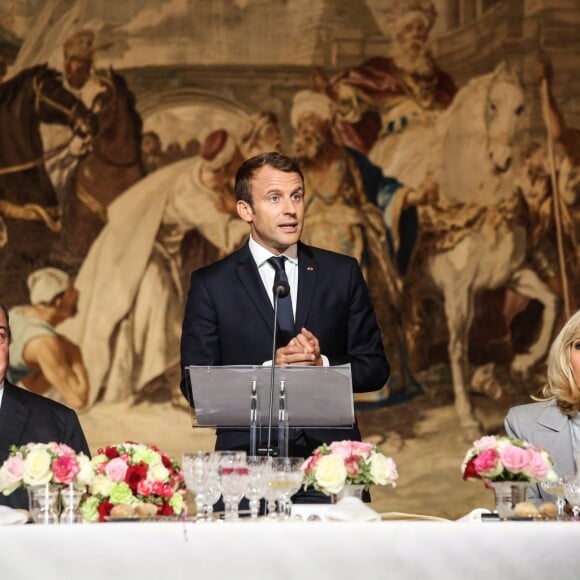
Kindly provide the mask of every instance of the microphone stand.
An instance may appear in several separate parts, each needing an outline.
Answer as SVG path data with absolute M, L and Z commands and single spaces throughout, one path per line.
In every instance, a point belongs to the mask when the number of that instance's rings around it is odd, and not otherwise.
M 271 441 L 272 425 L 273 405 L 275 381 L 276 357 L 277 320 L 278 310 L 278 304 L 279 298 L 284 298 L 290 293 L 289 283 L 281 280 L 275 280 L 273 291 L 274 297 L 274 318 L 273 331 L 272 354 L 272 359 L 270 387 L 268 423 L 267 448 L 266 452 L 268 456 L 272 455 Z

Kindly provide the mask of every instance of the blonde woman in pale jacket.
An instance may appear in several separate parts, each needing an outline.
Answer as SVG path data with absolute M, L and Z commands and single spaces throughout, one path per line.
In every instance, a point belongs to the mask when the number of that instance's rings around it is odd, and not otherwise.
M 508 435 L 523 439 L 542 447 L 552 454 L 555 465 L 555 471 L 560 476 L 575 475 L 577 467 L 574 459 L 580 452 L 580 309 L 568 320 L 552 343 L 547 362 L 547 383 L 542 392 L 544 398 L 534 403 L 517 406 L 510 409 L 505 420 L 505 428 Z M 540 485 L 531 485 L 528 489 L 528 499 L 533 502 L 553 501 L 553 497 L 542 490 Z

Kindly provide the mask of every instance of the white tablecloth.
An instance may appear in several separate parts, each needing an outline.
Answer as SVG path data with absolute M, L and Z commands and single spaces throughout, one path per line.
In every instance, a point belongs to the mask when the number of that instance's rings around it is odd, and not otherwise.
M 343 523 L 320 522 L 208 524 L 180 523 L 121 523 L 42 526 L 38 525 L 0 526 L 0 578 L 8 580 L 24 578 L 149 579 L 262 579 L 382 579 L 533 579 L 537 578 L 578 579 L 580 575 L 580 522 L 509 522 L 477 523 L 403 521 L 397 522 Z

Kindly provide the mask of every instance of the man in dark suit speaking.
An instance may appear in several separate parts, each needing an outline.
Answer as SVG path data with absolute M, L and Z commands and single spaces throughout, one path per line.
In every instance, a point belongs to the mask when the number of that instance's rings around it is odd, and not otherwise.
M 298 164 L 292 159 L 278 153 L 265 153 L 246 160 L 237 171 L 235 186 L 238 215 L 250 225 L 250 239 L 242 248 L 218 262 L 193 272 L 184 317 L 181 344 L 181 362 L 184 375 L 181 386 L 184 395 L 189 399 L 186 370 L 187 365 L 259 365 L 269 362 L 272 356 L 273 324 L 273 287 L 277 268 L 284 268 L 290 288 L 290 323 L 285 321 L 282 300 L 278 301 L 279 326 L 275 364 L 280 365 L 312 365 L 321 366 L 351 364 L 353 388 L 356 393 L 381 389 L 389 376 L 389 367 L 382 344 L 381 335 L 365 283 L 356 260 L 347 256 L 304 245 L 299 240 L 302 231 L 305 208 L 304 178 Z M 360 432 L 356 424 L 353 429 L 298 429 L 291 432 L 289 455 L 307 457 L 320 443 L 343 439 L 360 440 Z M 217 450 L 240 449 L 249 450 L 249 430 L 217 428 Z M 284 257 L 282 266 L 272 264 L 271 257 Z
M 90 457 L 89 449 L 76 413 L 64 405 L 11 384 L 5 379 L 9 363 L 10 328 L 7 309 L 0 303 L 0 466 L 7 459 L 12 445 L 20 446 L 30 442 L 37 443 L 47 443 L 53 441 L 66 444 L 77 452 L 83 452 Z M 26 509 L 28 505 L 26 490 L 20 489 L 7 496 L 0 494 L 0 505 Z

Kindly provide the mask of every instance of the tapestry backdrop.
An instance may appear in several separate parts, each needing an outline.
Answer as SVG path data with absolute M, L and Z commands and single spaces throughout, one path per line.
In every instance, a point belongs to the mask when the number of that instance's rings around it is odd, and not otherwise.
M 393 374 L 381 392 L 357 396 L 356 407 L 364 438 L 377 443 L 399 463 L 399 489 L 384 500 L 387 508 L 457 515 L 485 502 L 485 495 L 460 482 L 459 466 L 470 441 L 480 433 L 500 432 L 507 407 L 527 400 L 543 386 L 545 357 L 552 337 L 568 314 L 578 308 L 580 278 L 578 172 L 580 157 L 579 3 L 575 0 L 126 0 L 6 0 L 0 9 L 0 301 L 10 308 L 13 335 L 9 379 L 77 408 L 92 450 L 105 443 L 127 439 L 154 443 L 179 457 L 182 451 L 213 447 L 213 432 L 192 429 L 189 408 L 179 389 L 179 340 L 190 271 L 224 256 L 244 242 L 249 230 L 236 215 L 233 176 L 243 158 L 274 149 L 296 156 L 304 169 L 308 197 L 303 241 L 355 256 L 363 267 L 380 323 Z M 442 497 L 427 507 L 416 491 L 430 489 L 439 481 Z

